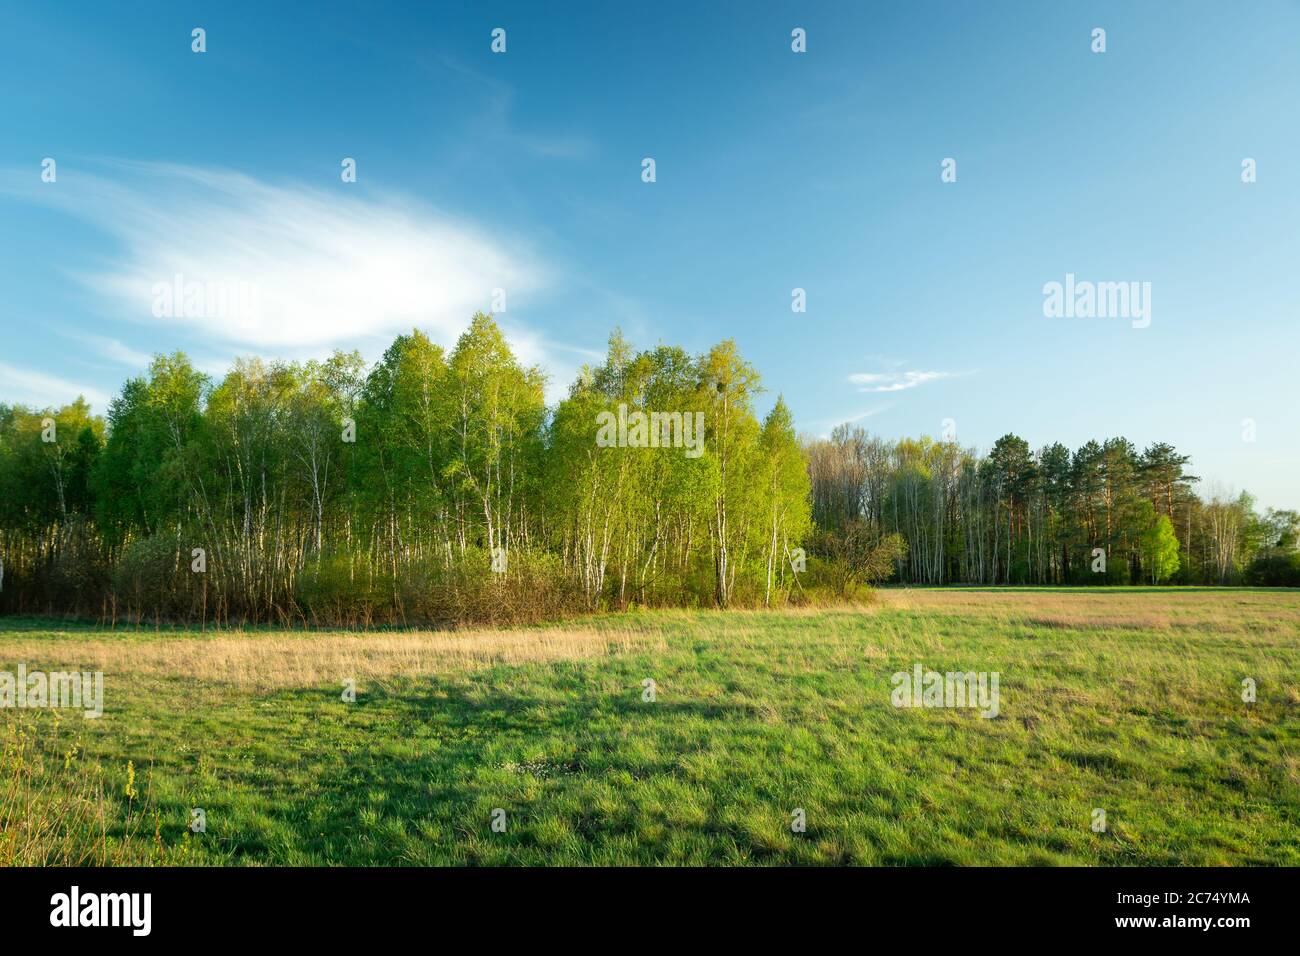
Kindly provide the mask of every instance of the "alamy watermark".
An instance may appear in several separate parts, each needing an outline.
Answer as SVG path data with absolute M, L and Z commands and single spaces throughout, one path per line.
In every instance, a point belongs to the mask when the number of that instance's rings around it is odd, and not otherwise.
M 19 662 L 17 675 L 10 671 L 0 671 L 0 708 L 36 709 L 53 708 L 81 710 L 88 719 L 104 716 L 104 671 L 68 673 L 58 671 L 46 675 L 44 671 L 30 671 Z
M 704 453 L 704 412 L 658 412 L 628 411 L 626 403 L 619 403 L 617 414 L 611 411 L 601 411 L 596 416 L 596 446 L 601 447 L 642 448 L 684 448 L 686 458 L 698 458 Z
M 188 280 L 179 272 L 168 282 L 157 282 L 152 287 L 152 315 L 156 318 L 214 319 L 232 319 L 247 320 L 256 319 L 260 313 L 260 287 L 257 283 L 241 281 L 200 281 Z
M 1042 287 L 1044 316 L 1050 318 L 1128 318 L 1135 329 L 1147 328 L 1151 323 L 1151 283 L 1134 281 L 1108 282 L 1077 281 L 1074 273 L 1066 273 L 1065 282 L 1050 281 Z
M 145 892 L 102 893 L 81 892 L 78 885 L 73 885 L 68 893 L 57 893 L 50 897 L 51 910 L 49 921 L 52 927 L 129 927 L 135 937 L 149 936 L 151 929 L 151 893 Z
M 891 702 L 895 708 L 923 707 L 928 708 L 978 708 L 980 717 L 988 719 L 998 717 L 1000 672 L 941 672 L 925 670 L 921 663 L 915 663 L 912 672 L 902 671 L 896 672 L 891 679 L 894 689 L 891 694 Z
M 77 673 L 30 671 L 20 662 L 16 672 L 0 671 L 0 708 L 37 709 L 81 709 L 86 719 L 100 718 L 103 713 L 103 673 L 98 671 Z

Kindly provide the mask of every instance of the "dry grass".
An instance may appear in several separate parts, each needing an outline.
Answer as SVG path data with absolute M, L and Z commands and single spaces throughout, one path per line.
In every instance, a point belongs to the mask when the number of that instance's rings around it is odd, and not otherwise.
M 193 635 L 145 641 L 103 639 L 67 640 L 54 645 L 42 640 L 5 641 L 0 652 L 2 658 L 38 662 L 49 670 L 88 670 L 137 676 L 180 677 L 253 690 L 270 690 L 323 685 L 347 678 L 358 680 L 416 676 L 502 664 L 516 664 L 580 659 L 664 646 L 661 639 L 649 633 L 627 629 L 559 628 L 509 631 L 410 632 L 387 634 L 353 632 L 281 633 L 236 632 L 197 641 Z M 56 646 L 58 659 L 50 660 Z
M 1300 604 L 1294 591 L 1247 591 L 1236 589 L 1087 590 L 981 589 L 956 588 L 952 589 L 886 589 L 879 592 L 880 604 L 892 610 L 948 615 L 1058 629 L 1109 630 L 1210 630 L 1229 633 L 1274 631 L 1293 635 L 1300 624 Z

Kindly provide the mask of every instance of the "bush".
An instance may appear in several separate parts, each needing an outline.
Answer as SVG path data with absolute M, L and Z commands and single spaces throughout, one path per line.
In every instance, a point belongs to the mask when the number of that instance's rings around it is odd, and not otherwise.
M 294 597 L 297 614 L 306 622 L 369 626 L 375 624 L 432 624 L 437 625 L 488 624 L 504 626 L 532 623 L 581 611 L 584 607 L 578 587 L 566 578 L 560 560 L 554 555 L 520 549 L 508 551 L 506 572 L 492 572 L 489 551 L 471 547 L 448 563 L 444 558 L 430 558 L 400 565 L 395 578 L 392 573 L 372 575 L 363 562 L 352 563 L 345 554 L 311 562 L 299 577 Z
M 1300 587 L 1300 552 L 1287 553 L 1274 551 L 1257 557 L 1247 570 L 1245 576 L 1246 582 L 1253 585 L 1275 587 Z
M 181 568 L 189 573 L 189 562 L 183 556 L 175 539 L 153 536 L 134 539 L 119 556 L 112 577 L 112 588 L 117 612 L 129 618 L 189 617 L 193 604 L 188 573 L 182 575 Z
M 869 591 L 870 585 L 888 580 L 895 574 L 898 563 L 906 558 L 908 551 L 906 540 L 898 533 L 877 536 L 865 522 L 854 520 L 847 523 L 840 533 L 824 531 L 814 540 L 814 551 L 827 560 L 821 573 L 823 584 L 839 597 L 849 599 L 864 588 Z
M 294 596 L 296 616 L 311 625 L 368 626 L 379 621 L 389 621 L 393 607 L 395 590 L 391 574 L 373 575 L 366 563 L 344 554 L 331 554 L 308 559 L 306 566 L 297 578 Z

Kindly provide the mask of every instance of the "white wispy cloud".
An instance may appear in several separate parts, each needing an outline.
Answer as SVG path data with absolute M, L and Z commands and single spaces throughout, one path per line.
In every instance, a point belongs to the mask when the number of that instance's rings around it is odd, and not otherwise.
M 37 408 L 55 407 L 67 404 L 82 395 L 97 410 L 106 409 L 109 400 L 107 394 L 96 388 L 73 382 L 64 378 L 0 363 L 0 401 L 12 404 L 21 404 Z
M 57 185 L 24 193 L 86 219 L 118 241 L 120 251 L 102 268 L 74 273 L 116 316 L 185 330 L 219 345 L 297 353 L 340 345 L 356 346 L 418 326 L 443 343 L 451 343 L 474 311 L 490 309 L 494 289 L 504 289 L 511 302 L 547 286 L 548 274 L 523 244 L 396 195 L 377 195 L 340 182 L 328 188 L 268 183 L 240 173 L 171 164 L 113 163 L 112 176 L 62 174 Z M 175 276 L 213 288 L 254 291 L 240 308 L 190 309 L 175 302 L 171 315 L 155 316 L 156 289 L 175 283 Z
M 875 373 L 853 373 L 848 376 L 848 382 L 860 386 L 859 391 L 863 392 L 878 393 L 896 392 L 917 387 L 930 382 L 959 376 L 966 373 L 956 373 L 941 371 L 926 371 L 909 370 L 901 372 Z

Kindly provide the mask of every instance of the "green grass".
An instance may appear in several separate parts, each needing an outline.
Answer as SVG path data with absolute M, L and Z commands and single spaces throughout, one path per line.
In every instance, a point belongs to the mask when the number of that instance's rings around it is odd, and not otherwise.
M 767 864 L 968 865 L 1001 864 L 1300 865 L 1300 593 L 1249 591 L 961 591 L 889 591 L 873 609 L 808 612 L 657 612 L 605 616 L 571 625 L 609 638 L 609 644 L 565 659 L 436 666 L 414 673 L 395 665 L 361 682 L 357 703 L 343 702 L 337 679 L 298 686 L 207 673 L 202 657 L 224 636 L 171 630 L 107 631 L 44 621 L 0 619 L 0 668 L 70 668 L 106 659 L 106 714 L 98 722 L 61 712 L 0 710 L 0 734 L 30 744 L 24 775 L 0 766 L 0 802 L 29 800 L 31 814 L 96 779 L 99 823 L 78 817 L 16 862 L 92 861 L 221 864 Z M 936 670 L 999 671 L 1001 714 L 990 721 L 969 710 L 894 709 L 889 676 L 917 662 Z M 192 665 L 132 664 L 153 645 L 181 641 L 192 647 Z M 206 810 L 207 833 L 187 832 L 191 806 Z M 139 797 L 125 798 L 127 762 L 135 767 Z M 1245 676 L 1257 680 L 1258 701 L 1240 699 Z M 1107 831 L 1092 832 L 1092 809 L 1106 809 Z M 275 632 L 248 632 L 236 641 L 281 641 Z M 807 832 L 790 831 L 795 808 L 806 811 Z M 489 826 L 496 807 L 507 813 L 504 834 Z M 657 701 L 641 700 L 646 677 L 657 682 Z

